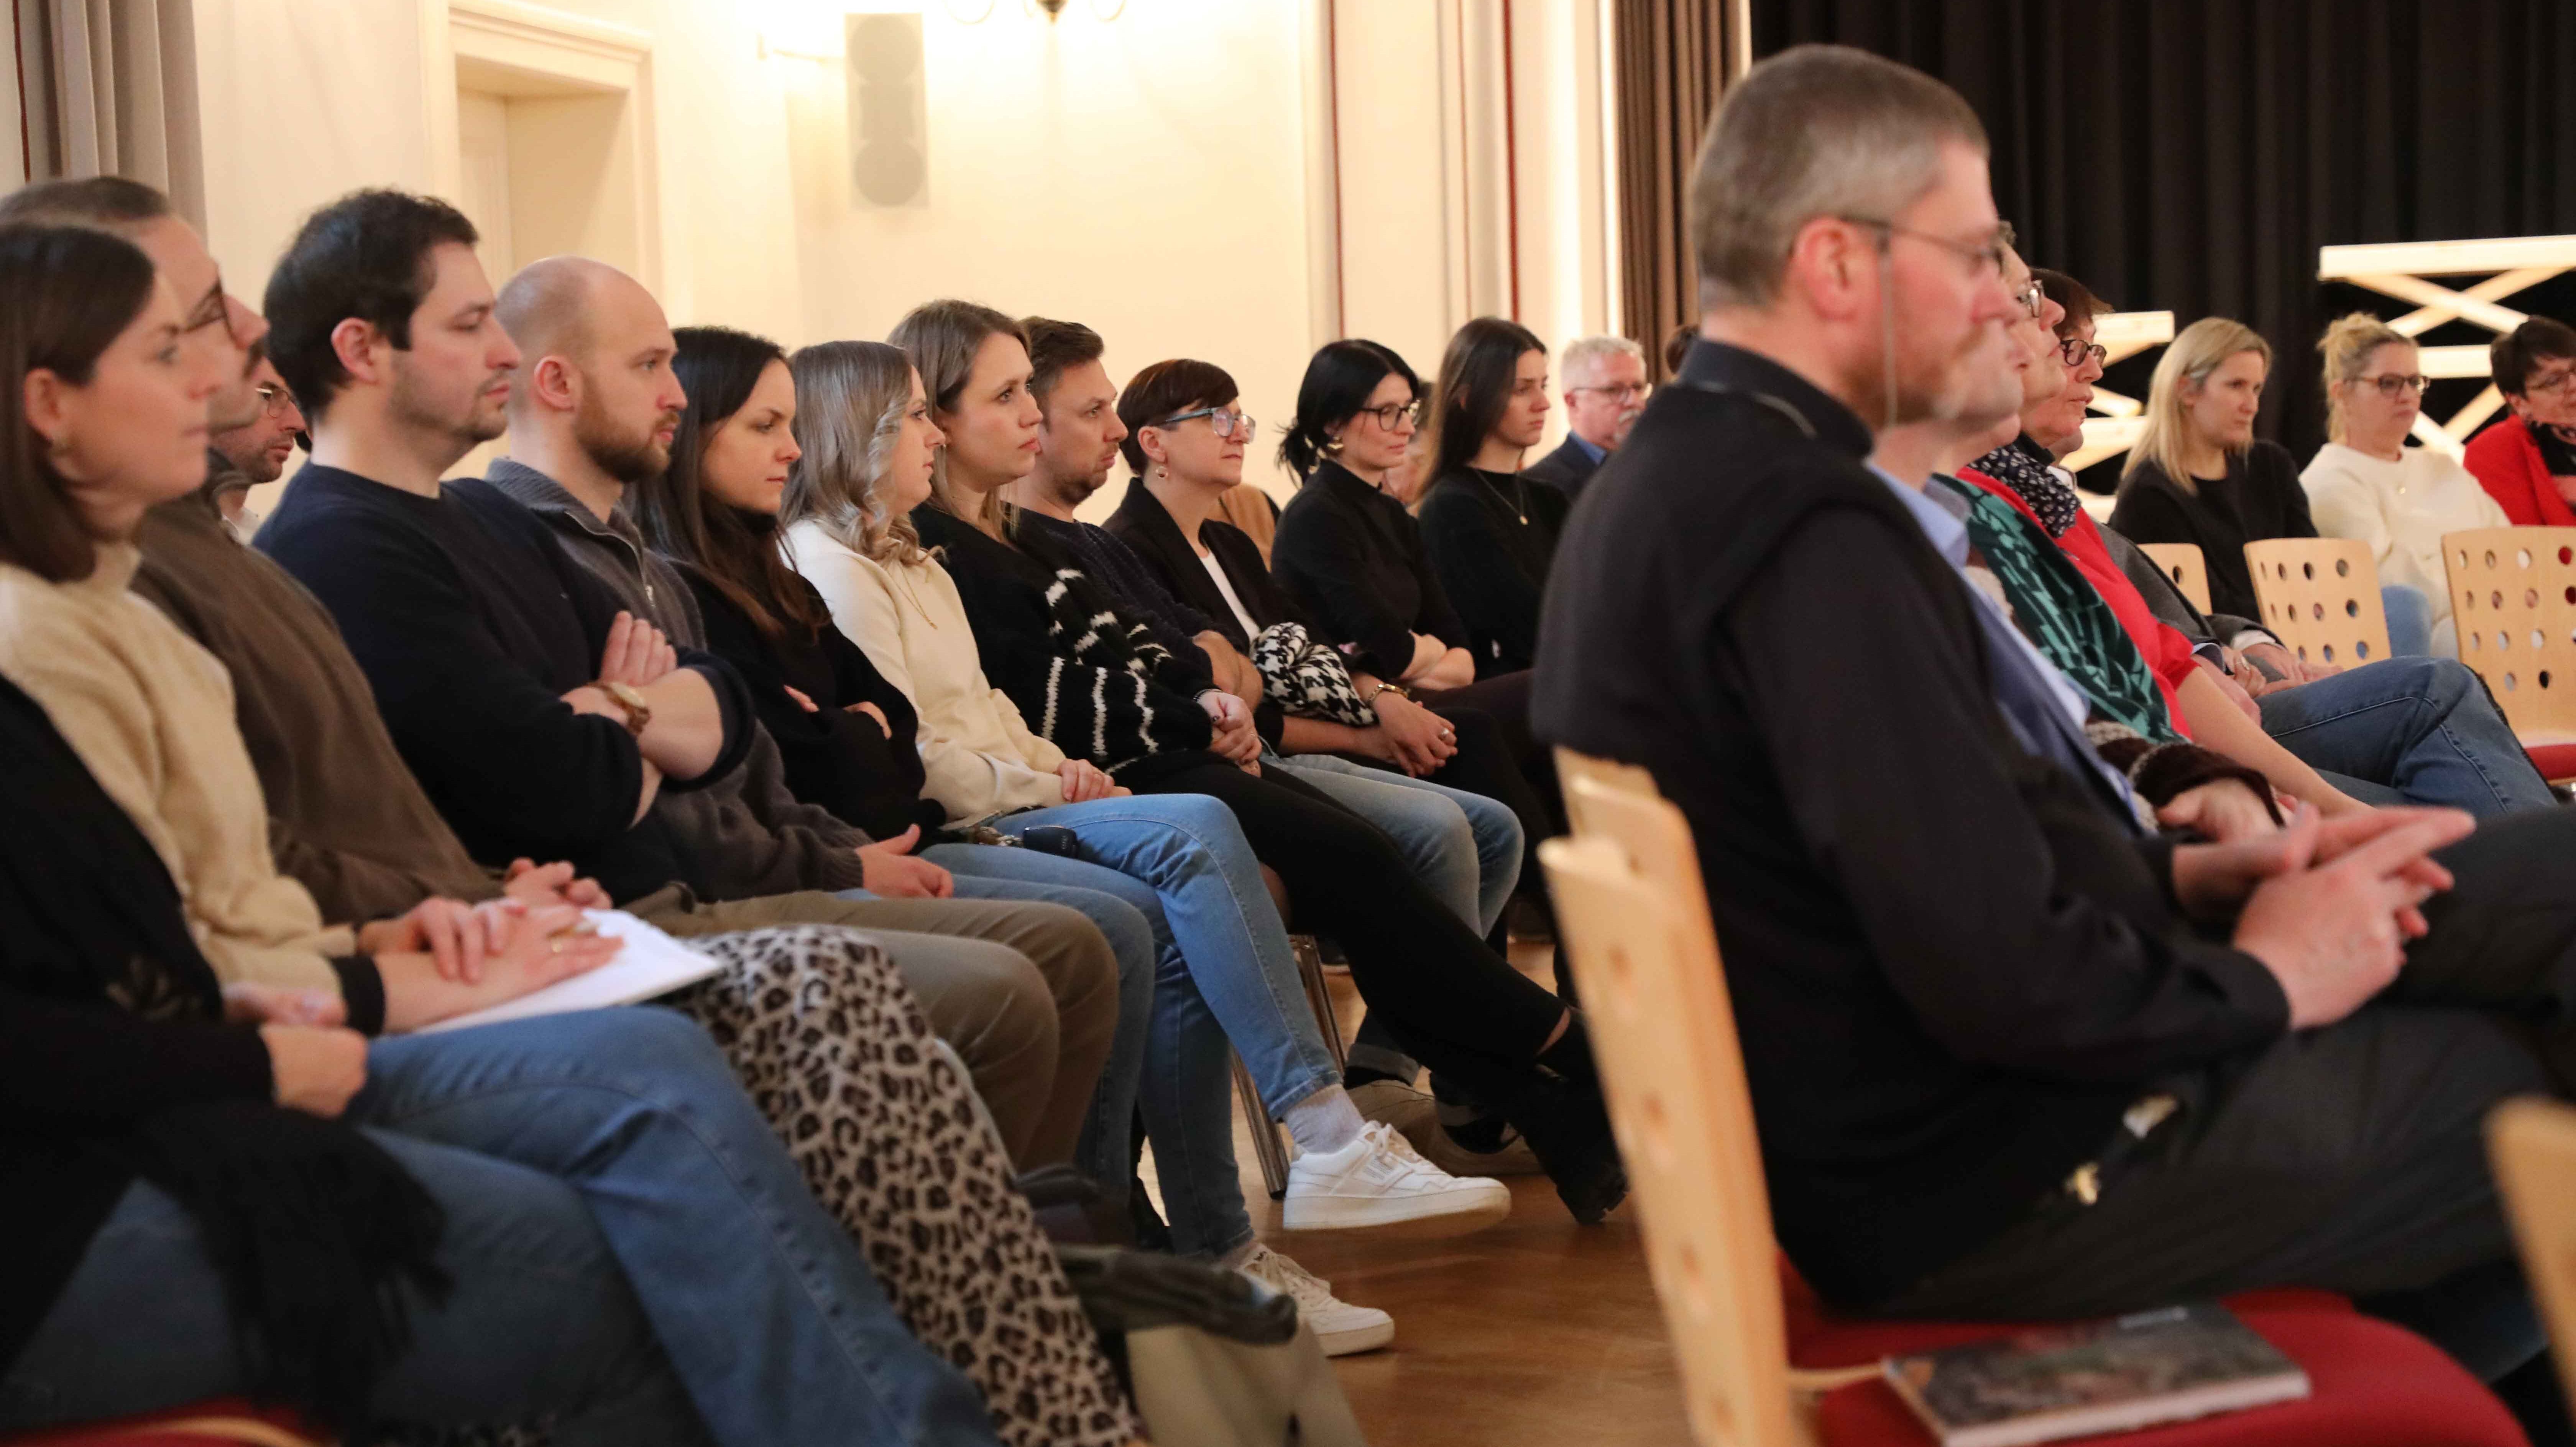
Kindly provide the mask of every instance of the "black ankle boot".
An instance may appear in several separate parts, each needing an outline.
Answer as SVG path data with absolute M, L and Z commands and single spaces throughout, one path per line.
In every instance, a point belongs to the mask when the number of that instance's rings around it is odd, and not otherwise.
M 1580 1015 L 1575 1016 L 1562 1036 L 1533 1062 L 1527 1078 L 1500 1106 L 1501 1112 L 1520 1131 L 1556 1185 L 1560 1196 L 1579 1224 L 1596 1225 L 1623 1201 L 1629 1188 L 1596 1075 Z

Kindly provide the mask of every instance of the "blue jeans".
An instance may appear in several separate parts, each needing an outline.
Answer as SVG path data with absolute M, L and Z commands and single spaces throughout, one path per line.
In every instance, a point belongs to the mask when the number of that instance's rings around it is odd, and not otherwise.
M 2423 592 L 2408 585 L 2392 584 L 2381 587 L 2392 658 L 2424 657 L 2431 654 L 2433 617 L 2431 602 Z
M 2311 767 L 2379 787 L 2353 791 L 2367 802 L 2381 802 L 2380 787 L 2409 803 L 2457 807 L 2482 818 L 2555 804 L 2553 797 L 2474 672 L 2453 660 L 2400 657 L 2262 696 L 2258 701 L 2266 733 Z
M 650 1007 L 584 1012 L 375 1043 L 367 1086 L 346 1112 L 408 1167 L 449 1213 L 439 1255 L 457 1286 L 444 1309 L 413 1303 L 414 1346 L 379 1384 L 376 1407 L 392 1421 L 509 1421 L 558 1412 L 553 1439 L 566 1444 L 996 1443 L 976 1388 L 912 1337 L 884 1297 L 853 1238 L 811 1198 L 797 1169 L 703 1031 L 678 1015 Z M 161 1407 L 240 1390 L 238 1346 L 219 1280 L 186 1213 L 160 1191 L 137 1185 L 123 1199 L 10 1377 L 0 1422 L 76 1419 Z
M 1114 870 L 1118 896 L 1141 911 L 1152 928 L 1156 954 L 1152 1015 L 1139 1094 L 1177 1247 L 1187 1254 L 1220 1255 L 1252 1238 L 1233 1153 L 1228 1044 L 1242 1057 L 1267 1110 L 1275 1114 L 1340 1080 L 1315 1022 L 1284 931 L 1241 830 L 1227 806 L 1201 795 L 1175 794 L 1106 799 L 1019 812 L 992 822 L 1013 836 L 1044 825 L 1071 830 L 1085 857 L 1073 860 L 1026 849 L 983 849 L 960 861 L 944 846 L 928 856 L 954 870 L 1007 871 L 998 877 L 1045 882 Z M 1114 1150 L 1124 1175 L 1129 1105 L 1103 1095 L 1084 1137 L 1086 1169 L 1094 1152 Z
M 1326 754 L 1303 754 L 1287 758 L 1265 753 L 1262 767 L 1286 769 L 1388 833 L 1420 879 L 1480 934 L 1491 934 L 1518 884 L 1526 843 L 1521 823 L 1508 806 L 1487 797 Z

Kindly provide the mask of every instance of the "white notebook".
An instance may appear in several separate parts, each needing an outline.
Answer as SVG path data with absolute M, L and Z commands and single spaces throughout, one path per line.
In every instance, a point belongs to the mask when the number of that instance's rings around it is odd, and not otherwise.
M 653 999 L 702 980 L 726 968 L 723 961 L 693 949 L 636 916 L 618 910 L 588 910 L 584 916 L 599 933 L 623 939 L 623 948 L 604 966 L 504 1003 L 423 1026 L 421 1033 L 450 1030 L 559 1013 L 635 1003 Z

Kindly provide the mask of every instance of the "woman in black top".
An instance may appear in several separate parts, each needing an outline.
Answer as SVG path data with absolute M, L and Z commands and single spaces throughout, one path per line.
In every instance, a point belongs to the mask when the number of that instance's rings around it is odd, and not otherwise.
M 2131 452 L 2110 524 L 2119 533 L 2137 543 L 2192 543 L 2201 548 L 2215 613 L 2262 618 L 2243 546 L 2252 540 L 2317 537 L 2295 460 L 2280 445 L 2255 439 L 2253 431 L 2272 354 L 2263 337 L 2233 320 L 2212 316 L 2183 329 L 2157 364 L 2151 384 L 2146 429 Z
M 1417 510 L 1427 554 L 1466 629 L 1480 679 L 1528 669 L 1535 654 L 1541 598 L 1570 501 L 1563 493 L 1520 475 L 1521 460 L 1542 437 L 1548 405 L 1546 349 L 1536 336 L 1516 323 L 1486 316 L 1470 321 L 1450 340 L 1436 387 L 1427 443 L 1432 481 Z
M 1626 1193 L 1578 1015 L 1502 961 L 1415 878 L 1384 834 L 1306 785 L 1258 769 L 1257 738 L 1241 764 L 1211 752 L 1252 731 L 1240 701 L 1212 690 L 1195 699 L 1170 690 L 1171 660 L 1074 560 L 1032 530 L 1015 536 L 1001 492 L 1035 465 L 1039 409 L 1024 402 L 1030 366 L 1019 327 L 1007 316 L 963 302 L 935 302 L 907 316 L 890 338 L 914 359 L 948 444 L 931 501 L 914 514 L 923 542 L 943 548 L 992 681 L 1067 755 L 1090 758 L 1139 793 L 1208 793 L 1229 806 L 1258 855 L 1285 879 L 1301 918 L 1341 940 L 1370 1011 L 1384 1013 L 1407 1052 L 1458 1083 L 1520 1128 L 1578 1220 L 1596 1221 Z

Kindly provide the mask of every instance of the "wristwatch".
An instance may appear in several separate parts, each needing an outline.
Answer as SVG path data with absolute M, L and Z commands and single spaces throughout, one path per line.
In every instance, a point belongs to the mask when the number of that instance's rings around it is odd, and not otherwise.
M 1366 701 L 1373 704 L 1378 696 L 1391 692 L 1409 700 L 1411 696 L 1409 690 L 1402 684 L 1381 680 L 1378 688 Z
M 626 726 L 631 735 L 640 737 L 650 723 L 652 712 L 649 702 L 639 690 L 623 682 L 602 680 L 596 684 L 624 713 Z

